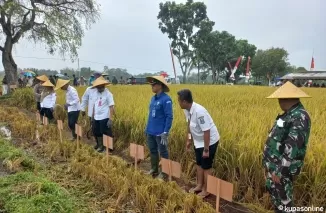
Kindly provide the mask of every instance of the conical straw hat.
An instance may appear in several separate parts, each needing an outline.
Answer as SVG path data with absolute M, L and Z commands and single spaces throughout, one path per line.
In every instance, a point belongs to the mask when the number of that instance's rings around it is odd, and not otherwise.
M 107 85 L 110 83 L 103 78 L 104 77 L 100 77 L 96 79 L 93 83 L 92 89 L 93 88 L 94 88 L 101 85 Z
M 56 85 L 55 90 L 56 90 L 61 88 L 70 82 L 70 80 L 68 80 L 58 79 Z
M 54 87 L 54 85 L 49 81 L 51 80 L 47 80 L 46 82 L 42 84 L 42 86 L 47 87 Z
M 283 99 L 300 98 L 311 98 L 311 97 L 290 82 L 288 81 L 282 86 L 274 92 L 274 93 L 267 97 L 269 99 Z
M 152 76 L 150 77 L 146 77 L 148 83 L 153 84 L 158 82 L 162 83 L 165 87 L 165 92 L 169 92 L 170 91 L 167 83 L 164 77 L 162 76 Z
M 48 77 L 46 75 L 43 75 L 35 77 L 39 80 L 44 82 L 48 80 Z

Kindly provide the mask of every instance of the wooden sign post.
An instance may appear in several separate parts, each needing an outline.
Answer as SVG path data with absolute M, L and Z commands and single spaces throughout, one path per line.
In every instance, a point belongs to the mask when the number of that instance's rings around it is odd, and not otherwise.
M 36 131 L 36 140 L 39 141 L 40 141 L 40 138 L 39 133 L 37 128 Z
M 113 141 L 112 137 L 106 136 L 108 135 L 103 135 L 103 144 L 106 148 L 107 163 L 108 165 L 109 159 L 109 149 L 113 149 Z
M 173 161 L 169 159 L 161 158 L 161 164 L 162 172 L 163 172 L 169 175 L 169 181 L 172 181 L 172 176 L 178 178 L 182 177 L 181 176 L 181 164 L 177 162 Z
M 219 206 L 220 198 L 221 198 L 230 202 L 232 202 L 233 192 L 233 184 L 217 178 L 212 176 L 208 175 L 207 180 L 207 192 L 212 194 L 216 195 L 216 212 L 219 213 Z
M 36 114 L 36 118 L 37 122 L 40 122 L 41 120 L 40 113 L 38 111 Z
M 80 126 L 77 124 L 75 124 L 75 132 L 77 136 L 77 149 L 79 149 L 79 137 L 82 137 L 82 130 L 81 126 Z
M 137 169 L 137 163 L 139 159 L 144 160 L 144 146 L 133 143 L 130 143 L 130 156 L 133 157 L 134 157 L 135 161 L 135 169 Z
M 13 91 L 17 89 L 17 85 L 10 85 L 9 87 L 11 88 L 9 89 Z
M 62 133 L 63 128 L 63 124 L 62 120 L 57 120 L 57 124 L 60 136 L 60 138 L 61 144 L 63 142 Z
M 44 116 L 43 117 L 43 123 L 45 126 L 48 125 L 48 118 Z

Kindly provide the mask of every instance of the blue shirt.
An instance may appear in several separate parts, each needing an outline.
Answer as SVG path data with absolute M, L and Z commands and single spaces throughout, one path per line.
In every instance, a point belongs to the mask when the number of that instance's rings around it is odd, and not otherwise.
M 147 125 L 146 129 L 146 133 L 152 135 L 159 135 L 165 132 L 168 134 L 172 125 L 173 118 L 172 101 L 170 97 L 166 94 L 165 93 L 161 93 L 158 95 L 154 95 L 151 100 L 149 108 L 149 113 Z

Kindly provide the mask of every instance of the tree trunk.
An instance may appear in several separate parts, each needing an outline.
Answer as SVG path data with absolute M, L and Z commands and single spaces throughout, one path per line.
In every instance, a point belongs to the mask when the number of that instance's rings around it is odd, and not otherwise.
M 17 65 L 14 60 L 12 56 L 12 50 L 13 46 L 12 39 L 11 37 L 7 37 L 5 43 L 4 48 L 2 54 L 2 61 L 6 76 L 8 84 L 8 93 L 10 93 L 10 85 L 18 85 L 18 78 L 17 69 Z
M 183 74 L 183 84 L 186 84 L 187 77 L 187 73 L 186 72 L 182 72 Z
M 211 84 L 215 84 L 216 82 L 216 70 L 214 69 L 212 69 L 212 79 L 213 83 Z
M 197 67 L 198 69 L 198 77 L 197 75 L 198 79 L 198 85 L 199 83 L 200 74 L 200 70 L 199 63 Z

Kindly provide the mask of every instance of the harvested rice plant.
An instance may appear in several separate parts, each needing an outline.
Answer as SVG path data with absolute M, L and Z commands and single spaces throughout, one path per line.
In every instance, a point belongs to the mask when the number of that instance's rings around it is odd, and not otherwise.
M 183 178 L 189 181 L 195 181 L 194 153 L 187 153 L 185 149 L 186 125 L 184 114 L 178 105 L 176 92 L 180 89 L 185 88 L 192 89 L 194 101 L 204 106 L 212 116 L 221 136 L 220 145 L 214 162 L 214 175 L 234 184 L 234 200 L 251 206 L 255 212 L 259 209 L 270 209 L 269 197 L 265 193 L 263 168 L 261 163 L 263 146 L 269 131 L 276 117 L 281 111 L 276 100 L 264 99 L 276 89 L 267 87 L 229 86 L 210 86 L 172 85 L 170 93 L 173 99 L 174 117 L 173 124 L 169 140 L 169 148 L 171 159 L 181 163 L 183 172 Z M 94 187 L 102 188 L 106 195 L 106 199 L 101 205 L 106 208 L 108 212 L 117 212 L 128 209 L 134 212 L 214 212 L 214 207 L 194 196 L 186 193 L 174 182 L 165 184 L 148 177 L 128 166 L 125 161 L 117 156 L 110 156 L 109 164 L 106 164 L 105 155 L 96 154 L 89 145 L 82 145 L 81 149 L 77 151 L 75 145 L 65 141 L 61 143 L 55 126 L 39 129 L 41 140 L 38 151 L 52 162 L 65 162 L 67 174 L 74 174 L 86 181 L 94 182 Z M 295 182 L 295 190 L 294 194 L 296 206 L 322 206 L 326 199 L 326 150 L 325 127 L 326 114 L 325 109 L 326 97 L 323 90 L 310 88 L 303 90 L 314 98 L 301 100 L 311 116 L 312 124 L 311 134 L 303 169 Z M 114 145 L 121 153 L 127 152 L 130 142 L 146 145 L 144 131 L 147 120 L 149 102 L 152 95 L 151 90 L 148 86 L 108 86 L 109 90 L 113 93 L 117 115 L 113 122 L 114 136 Z M 0 107 L 0 121 L 7 123 L 10 127 L 15 137 L 35 141 L 35 129 L 38 128 L 35 120 L 29 119 L 36 117 L 31 112 L 29 117 L 18 108 Z M 15 92 L 11 99 L 3 100 L 3 104 L 12 105 L 33 111 L 35 106 L 18 100 L 22 97 L 28 98 L 33 103 L 33 96 L 29 96 L 32 90 L 24 89 Z M 58 91 L 57 104 L 64 105 L 64 91 Z M 78 90 L 80 99 L 86 88 L 80 87 Z M 61 109 L 58 109 L 58 116 L 65 116 Z M 79 122 L 84 124 L 84 118 L 80 117 Z

